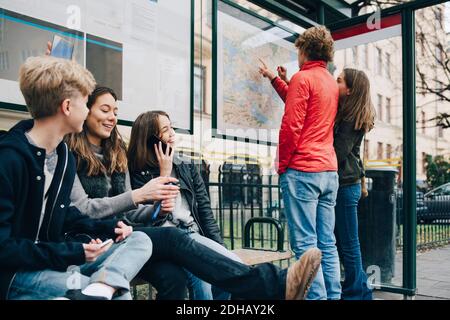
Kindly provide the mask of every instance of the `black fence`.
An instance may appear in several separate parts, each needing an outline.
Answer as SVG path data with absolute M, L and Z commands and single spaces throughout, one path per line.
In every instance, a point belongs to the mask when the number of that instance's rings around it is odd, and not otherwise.
M 426 196 L 417 191 L 416 196 L 417 233 L 417 249 L 425 249 L 445 245 L 450 243 L 450 195 Z M 402 206 L 402 195 L 400 191 L 396 197 L 397 237 L 397 247 L 401 247 L 403 243 L 403 223 L 405 218 Z
M 277 175 L 262 175 L 259 165 L 225 164 L 219 167 L 217 179 L 214 183 L 210 176 L 207 184 L 211 201 L 211 206 L 225 242 L 230 250 L 243 247 L 243 233 L 245 224 L 250 218 L 257 217 L 271 217 L 279 220 L 285 230 L 284 249 L 289 249 L 286 233 L 286 220 L 282 208 L 282 198 Z M 276 231 L 273 226 L 265 224 L 252 226 L 250 237 L 251 246 L 257 248 L 276 249 L 277 243 Z

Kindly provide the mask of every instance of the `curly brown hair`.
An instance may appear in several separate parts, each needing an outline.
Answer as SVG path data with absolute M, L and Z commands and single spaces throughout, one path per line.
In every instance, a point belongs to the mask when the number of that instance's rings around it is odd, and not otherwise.
M 334 41 L 329 30 L 323 26 L 316 26 L 308 29 L 302 34 L 298 38 L 295 42 L 295 46 L 301 51 L 305 53 L 309 60 L 322 60 L 328 62 L 333 61 L 334 51 Z

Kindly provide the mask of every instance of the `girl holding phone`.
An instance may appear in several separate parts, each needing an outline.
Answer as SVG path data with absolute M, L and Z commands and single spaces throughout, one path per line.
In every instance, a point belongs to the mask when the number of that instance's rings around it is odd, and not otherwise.
M 236 261 L 241 261 L 235 254 L 225 248 L 219 229 L 212 212 L 209 197 L 203 180 L 197 168 L 190 159 L 185 159 L 175 155 L 176 136 L 168 114 L 163 111 L 150 111 L 140 115 L 133 124 L 128 151 L 128 157 L 132 188 L 139 188 L 152 179 L 159 177 L 173 177 L 178 179 L 180 184 L 180 192 L 177 196 L 173 212 L 164 212 L 160 214 L 158 220 L 153 224 L 165 227 L 176 227 L 188 233 L 191 238 Z M 189 274 L 188 279 L 188 287 L 194 300 L 226 299 L 228 295 L 222 292 L 213 294 L 211 285 Z M 166 151 L 162 148 L 167 145 Z

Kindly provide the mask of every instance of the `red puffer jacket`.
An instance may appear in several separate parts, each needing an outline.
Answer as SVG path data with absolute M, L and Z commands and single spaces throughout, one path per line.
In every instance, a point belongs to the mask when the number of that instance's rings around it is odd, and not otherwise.
M 333 145 L 333 130 L 335 118 L 337 112 L 339 92 L 336 81 L 327 70 L 325 61 L 309 61 L 304 63 L 300 71 L 295 74 L 288 85 L 278 77 L 274 79 L 272 83 L 275 89 L 285 103 L 285 109 L 280 130 L 276 166 L 278 173 L 282 174 L 289 168 L 306 172 L 337 171 L 337 161 Z

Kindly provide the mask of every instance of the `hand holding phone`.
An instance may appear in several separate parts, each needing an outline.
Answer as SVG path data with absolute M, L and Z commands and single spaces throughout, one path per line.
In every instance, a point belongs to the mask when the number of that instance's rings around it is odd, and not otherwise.
M 74 44 L 73 41 L 71 41 L 63 37 L 58 35 L 54 35 L 52 44 L 51 46 L 50 55 L 56 57 L 71 60 L 73 55 L 74 48 Z
M 112 239 L 107 240 L 103 242 L 102 243 L 100 239 L 92 239 L 90 243 L 86 244 L 82 244 L 84 250 L 86 262 L 92 262 L 94 261 L 101 255 L 106 251 L 108 245 L 109 245 L 113 242 Z
M 99 245 L 99 249 L 100 249 L 110 244 L 111 243 L 113 243 L 113 240 L 112 239 L 108 239 L 104 241 L 100 244 Z
M 158 161 L 161 176 L 170 176 L 172 172 L 173 165 L 174 149 L 162 141 L 156 136 L 152 135 L 148 140 L 149 146 L 147 147 L 154 148 L 149 150 L 155 152 L 156 157 Z
M 159 143 L 161 143 L 163 153 L 165 154 L 167 149 L 167 144 L 165 143 L 161 140 L 155 135 L 151 135 L 148 139 L 147 143 L 149 149 L 154 150 L 155 147 L 153 146 L 159 147 Z

